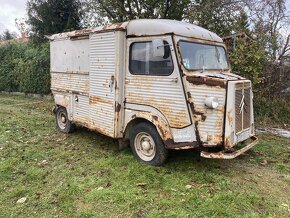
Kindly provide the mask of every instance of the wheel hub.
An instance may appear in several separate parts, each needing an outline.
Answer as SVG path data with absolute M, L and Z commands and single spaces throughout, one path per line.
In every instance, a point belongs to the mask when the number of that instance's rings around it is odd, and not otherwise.
M 63 114 L 61 117 L 61 122 L 64 123 L 66 122 L 66 118 Z
M 145 132 L 139 132 L 136 136 L 134 142 L 134 144 L 136 152 L 141 159 L 145 161 L 150 161 L 155 157 L 156 151 L 156 146 L 154 141 L 151 135 Z
M 149 141 L 145 140 L 143 140 L 142 144 L 141 142 L 142 149 L 147 151 L 151 149 L 151 146 Z

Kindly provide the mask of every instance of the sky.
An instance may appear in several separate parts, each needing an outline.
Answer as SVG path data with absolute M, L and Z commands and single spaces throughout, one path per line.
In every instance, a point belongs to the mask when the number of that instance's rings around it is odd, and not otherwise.
M 27 0 L 0 0 L 0 33 L 4 32 L 7 29 L 12 32 L 17 32 L 19 35 L 19 32 L 15 24 L 15 19 L 18 18 L 22 18 L 26 17 L 26 4 Z
M 25 18 L 26 16 L 26 4 L 27 0 L 0 0 L 0 34 L 4 32 L 7 29 L 12 32 L 15 32 L 19 34 L 19 32 L 15 24 L 15 19 L 18 18 Z M 290 9 L 290 0 L 286 0 L 286 4 L 289 11 Z

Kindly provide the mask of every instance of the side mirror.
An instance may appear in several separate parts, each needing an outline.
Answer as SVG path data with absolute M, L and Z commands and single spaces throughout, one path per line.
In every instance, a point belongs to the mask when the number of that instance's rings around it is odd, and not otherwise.
M 165 52 L 163 41 L 162 39 L 155 39 L 152 41 L 153 47 L 153 56 L 158 57 L 163 57 Z

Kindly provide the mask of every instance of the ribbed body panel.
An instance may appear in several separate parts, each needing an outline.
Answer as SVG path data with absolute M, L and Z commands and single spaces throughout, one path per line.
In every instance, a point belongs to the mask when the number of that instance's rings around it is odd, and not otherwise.
M 139 75 L 137 76 L 130 74 L 127 77 L 126 88 L 125 90 L 126 102 L 151 106 L 157 109 L 165 116 L 168 121 L 170 126 L 176 128 L 181 128 L 190 124 L 190 119 L 188 113 L 187 107 L 183 90 L 181 85 L 173 81 L 175 78 L 164 76 L 152 76 L 144 75 L 146 76 Z
M 91 128 L 96 129 L 101 132 L 109 136 L 114 136 L 115 93 L 114 82 L 113 84 L 115 74 L 116 66 L 116 36 L 114 32 L 103 33 L 95 34 L 91 35 L 90 42 L 90 95 L 89 99 L 90 115 L 90 122 Z
M 74 97 L 73 121 L 79 122 L 84 124 L 88 124 L 89 122 L 89 98 L 88 96 L 76 95 Z
M 88 73 L 75 73 L 55 72 L 51 72 L 51 89 L 54 90 L 64 91 L 65 92 L 70 91 L 79 92 L 83 93 L 88 94 L 89 90 L 89 77 Z
M 224 118 L 225 99 L 226 93 L 226 89 L 222 88 L 203 85 L 198 85 L 188 84 L 188 89 L 190 93 L 191 97 L 191 101 L 194 106 L 193 116 L 193 120 L 198 121 L 197 126 L 201 139 L 204 143 L 210 145 L 214 145 L 218 144 L 222 142 Z M 217 109 L 210 109 L 205 106 L 205 99 L 208 97 L 215 97 L 218 99 L 219 105 Z M 199 114 L 203 114 L 205 116 L 203 121 Z

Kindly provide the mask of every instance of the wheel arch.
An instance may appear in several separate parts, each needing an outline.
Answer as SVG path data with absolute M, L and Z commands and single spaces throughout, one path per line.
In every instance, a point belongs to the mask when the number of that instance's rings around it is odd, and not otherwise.
M 130 129 L 135 125 L 141 122 L 146 122 L 152 124 L 157 130 L 160 136 L 163 141 L 170 140 L 172 140 L 172 136 L 168 123 L 166 122 L 160 117 L 156 115 L 149 112 L 136 112 L 131 116 L 126 125 L 124 133 L 124 137 L 125 139 L 129 139 L 129 137 Z

